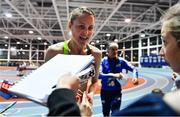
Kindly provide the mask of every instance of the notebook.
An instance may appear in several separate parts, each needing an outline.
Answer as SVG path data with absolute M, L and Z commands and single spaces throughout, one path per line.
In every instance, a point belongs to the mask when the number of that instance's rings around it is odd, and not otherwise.
M 11 87 L 10 87 L 8 91 L 20 97 L 23 97 L 38 103 L 42 105 L 46 106 L 47 101 L 48 97 L 50 94 L 55 88 L 53 88 L 57 83 L 57 82 L 61 75 L 62 75 L 68 72 L 75 74 L 82 76 L 83 80 L 87 80 L 90 71 L 90 75 L 91 74 L 95 72 L 92 72 L 93 67 L 89 65 L 91 65 L 94 59 L 93 56 L 89 55 L 70 55 L 58 54 L 47 62 L 45 63 L 37 69 L 30 74 L 26 76 L 20 81 Z

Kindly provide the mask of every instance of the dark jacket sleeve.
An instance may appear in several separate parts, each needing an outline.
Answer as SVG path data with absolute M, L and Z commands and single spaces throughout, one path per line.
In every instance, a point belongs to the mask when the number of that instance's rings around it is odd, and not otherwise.
M 179 114 L 177 113 L 169 106 L 165 103 L 162 97 L 163 96 L 161 96 L 157 94 L 149 94 L 141 98 L 132 104 L 130 105 L 126 108 L 120 111 L 118 111 L 112 114 L 114 116 L 174 116 Z
M 73 91 L 68 89 L 58 89 L 54 90 L 51 94 L 48 99 L 47 105 L 49 109 L 48 117 L 49 116 L 80 116 L 80 111 L 75 99 L 75 95 Z

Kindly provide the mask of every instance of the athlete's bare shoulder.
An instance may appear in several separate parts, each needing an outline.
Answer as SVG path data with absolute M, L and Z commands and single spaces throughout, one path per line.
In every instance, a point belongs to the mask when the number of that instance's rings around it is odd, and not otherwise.
M 63 49 L 64 42 L 59 42 L 61 43 L 52 44 L 54 45 L 49 46 L 48 50 L 58 51 L 62 51 Z
M 45 57 L 45 61 L 47 61 L 54 57 L 55 55 L 59 54 L 63 54 L 63 50 L 64 42 L 59 42 L 61 43 L 54 44 L 48 47 L 48 49 L 47 49 Z

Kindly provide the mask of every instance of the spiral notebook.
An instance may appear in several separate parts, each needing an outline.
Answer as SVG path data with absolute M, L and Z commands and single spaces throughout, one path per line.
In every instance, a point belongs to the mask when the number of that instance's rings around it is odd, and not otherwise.
M 11 87 L 8 91 L 20 97 L 23 97 L 38 103 L 42 105 L 46 106 L 47 99 L 50 94 L 54 89 L 53 86 L 54 86 L 58 83 L 57 82 L 61 75 L 62 75 L 65 73 L 69 72 L 73 74 L 80 74 L 83 78 L 83 80 L 86 80 L 87 77 L 83 77 L 86 73 L 87 75 L 90 70 L 92 74 L 92 67 L 87 67 L 92 63 L 94 59 L 93 56 L 89 55 L 70 55 L 58 54 L 47 62 L 45 63 L 37 69 L 30 74 L 26 76 L 20 81 Z

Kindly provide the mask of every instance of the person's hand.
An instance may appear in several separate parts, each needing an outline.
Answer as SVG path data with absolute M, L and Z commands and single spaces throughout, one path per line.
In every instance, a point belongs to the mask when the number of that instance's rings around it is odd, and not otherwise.
M 82 102 L 83 93 L 79 88 L 76 94 L 76 100 L 79 104 L 80 103 Z
M 74 75 L 71 74 L 71 73 L 67 73 L 61 76 L 60 77 L 57 84 L 57 88 L 65 88 L 73 90 L 73 91 L 77 92 L 80 86 L 80 80 L 78 76 Z
M 76 101 L 81 103 L 82 101 L 83 96 L 83 92 L 82 91 L 78 89 L 78 90 L 76 94 Z M 92 92 L 88 93 L 87 94 L 87 95 L 89 103 L 93 104 L 91 103 L 93 103 L 93 99 L 94 93 Z
M 118 79 L 121 79 L 121 81 L 123 77 L 124 79 L 124 74 L 122 73 L 118 73 L 119 75 Z
M 138 84 L 138 78 L 132 78 L 133 85 L 134 84 Z
M 175 81 L 177 77 L 176 73 L 173 73 L 172 80 Z
M 121 79 L 125 76 L 124 75 L 123 73 L 111 73 L 112 76 L 116 78 Z
M 80 102 L 78 102 L 79 107 L 80 107 L 82 117 L 83 116 L 92 116 L 92 103 L 91 103 L 87 93 L 85 92 L 84 92 L 82 97 L 82 101 Z

